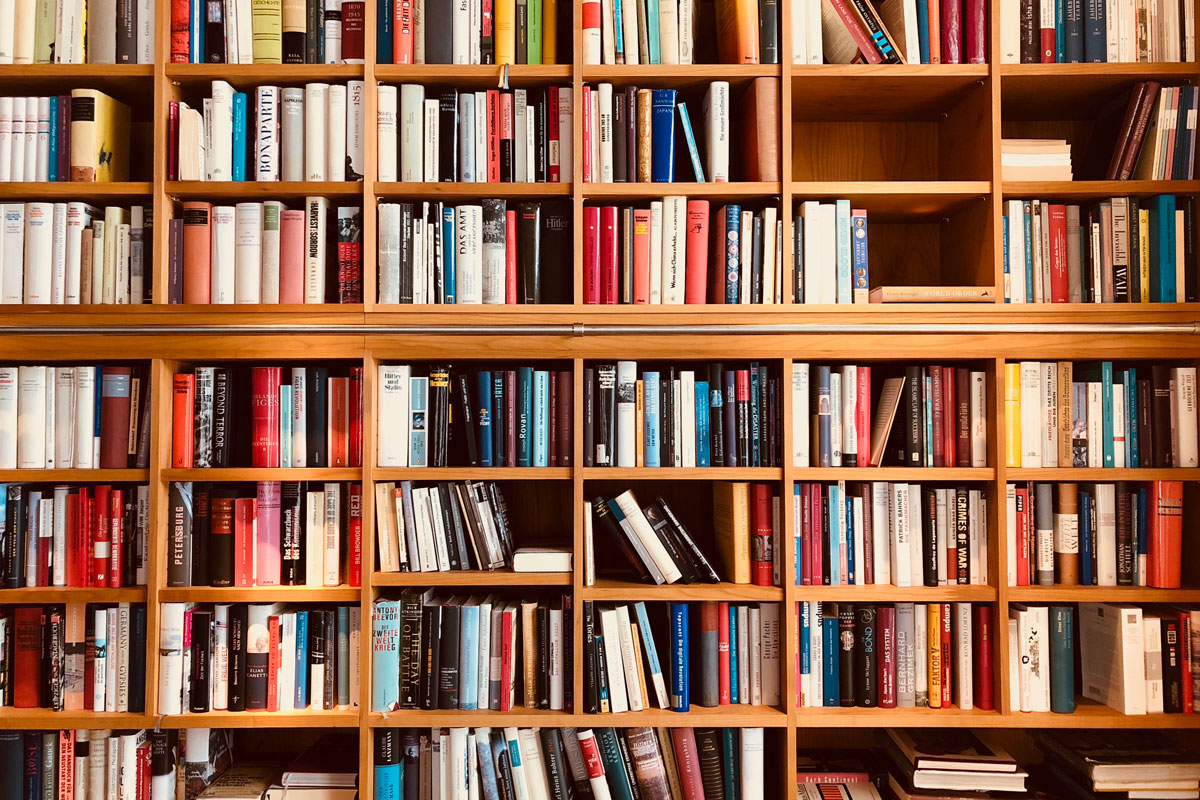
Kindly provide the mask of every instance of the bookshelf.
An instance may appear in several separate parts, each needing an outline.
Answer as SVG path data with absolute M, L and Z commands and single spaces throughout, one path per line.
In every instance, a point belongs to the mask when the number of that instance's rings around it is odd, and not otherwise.
M 1060 129 L 1139 79 L 1200 82 L 1200 64 L 952 65 L 871 66 L 790 64 L 790 3 L 781 3 L 782 65 L 596 66 L 582 64 L 582 32 L 575 23 L 572 63 L 541 66 L 404 66 L 375 64 L 376 4 L 366 4 L 366 64 L 356 65 L 81 65 L 1 66 L 0 78 L 13 92 L 89 86 L 136 99 L 134 142 L 152 144 L 150 163 L 135 182 L 105 184 L 6 184 L 3 192 L 13 199 L 131 200 L 153 205 L 153 285 L 167 286 L 167 221 L 184 199 L 295 199 L 314 194 L 363 207 L 364 304 L 345 306 L 171 306 L 161 290 L 148 306 L 6 306 L 0 320 L 0 357 L 11 364 L 149 359 L 153 385 L 149 470 L 5 470 L 0 481 L 147 481 L 151 489 L 151 567 L 146 588 L 0 591 L 2 603 L 146 601 L 148 608 L 146 715 L 4 709 L 0 728 L 358 728 L 360 735 L 360 797 L 372 798 L 372 729 L 385 726 L 761 726 L 767 728 L 768 795 L 779 797 L 794 775 L 796 742 L 812 740 L 806 730 L 898 726 L 1026 728 L 1031 727 L 1200 728 L 1200 715 L 1127 716 L 1084 701 L 1072 715 L 1024 714 L 1009 708 L 1007 637 L 997 636 L 994 661 L 997 710 L 794 708 L 797 623 L 792 610 L 797 600 L 981 602 L 993 604 L 999 621 L 1013 602 L 1200 602 L 1200 570 L 1185 568 L 1185 589 L 1007 586 L 1004 490 L 1009 480 L 1181 480 L 1200 483 L 1197 469 L 1014 469 L 1004 466 L 1004 362 L 1019 359 L 1158 359 L 1200 363 L 1200 305 L 1004 305 L 1002 201 L 1012 196 L 1083 200 L 1119 195 L 1200 194 L 1200 181 L 1002 182 L 999 141 L 1007 122 L 1027 131 Z M 573 468 L 386 469 L 375 466 L 376 366 L 414 360 L 537 359 L 574 373 L 574 419 L 581 419 L 583 363 L 592 359 L 679 359 L 757 358 L 788 377 L 792 360 L 973 359 L 989 372 L 987 468 L 802 469 L 791 466 L 791 394 L 783 391 L 782 468 L 620 469 L 582 467 L 582 425 L 575 426 Z M 538 482 L 570 499 L 570 539 L 577 554 L 583 551 L 582 505 L 593 482 L 672 482 L 685 491 L 698 482 L 733 479 L 770 482 L 786 501 L 795 482 L 845 480 L 965 481 L 989 494 L 989 585 L 932 588 L 793 586 L 792 518 L 785 504 L 781 587 L 699 585 L 667 588 L 604 580 L 585 587 L 579 555 L 571 573 L 374 573 L 374 481 L 407 479 L 477 479 Z M 371 601 L 406 586 L 559 587 L 574 597 L 574 657 L 580 659 L 583 600 L 716 599 L 783 603 L 783 708 L 727 707 L 679 714 L 659 709 L 609 716 L 517 709 L 511 713 L 402 711 L 382 714 L 369 711 Z M 801 199 L 849 198 L 868 211 L 896 248 L 912 248 L 922 268 L 880 264 L 886 282 L 969 283 L 998 289 L 996 303 L 808 306 L 791 303 L 791 238 L 784 236 L 784 301 L 774 306 L 594 306 L 582 304 L 583 210 L 585 200 L 634 201 L 670 193 L 717 200 L 778 200 L 785 231 Z M 362 708 L 334 712 L 157 714 L 159 603 L 183 601 L 358 601 L 362 611 Z M 573 303 L 549 306 L 396 306 L 376 304 L 376 206 L 387 198 L 450 200 L 482 197 L 571 199 L 574 214 Z M 363 586 L 359 587 L 166 588 L 167 487 L 175 480 L 254 481 L 267 479 L 363 482 Z M 186 363 L 303 361 L 315 357 L 364 366 L 364 467 L 351 469 L 171 469 L 171 375 Z M 583 184 L 581 90 L 585 82 L 640 83 L 684 89 L 721 78 L 739 86 L 761 75 L 780 78 L 780 183 Z M 574 98 L 573 176 L 564 184 L 381 184 L 375 180 L 375 84 L 407 82 L 487 88 L 505 81 L 514 86 L 570 85 Z M 365 79 L 365 180 L 361 183 L 167 182 L 167 104 L 186 93 L 202 93 L 215 77 L 243 86 Z M 169 53 L 169 3 L 158 2 L 158 53 Z M 989 54 L 999 52 L 998 3 L 992 2 Z M 1184 553 L 1200 547 L 1200 531 L 1187 525 Z M 582 670 L 575 670 L 574 695 L 582 697 Z

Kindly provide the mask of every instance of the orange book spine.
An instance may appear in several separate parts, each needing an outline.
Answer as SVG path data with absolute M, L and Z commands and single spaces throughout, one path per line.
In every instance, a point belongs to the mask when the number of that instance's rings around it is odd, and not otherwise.
M 412 0 L 396 0 L 394 7 L 393 44 L 394 64 L 415 64 L 414 51 L 413 12 Z
M 1147 585 L 1157 588 L 1179 588 L 1181 584 L 1182 542 L 1182 523 L 1183 485 L 1181 481 L 1154 481 L 1151 485 L 1150 533 L 1147 552 L 1148 570 Z
M 328 428 L 328 437 L 331 467 L 348 467 L 349 455 L 349 421 L 348 378 L 330 378 Z
M 269 639 L 268 671 L 267 682 L 267 711 L 272 712 L 279 711 L 279 690 L 278 681 L 282 658 L 280 631 L 280 616 L 271 616 L 268 623 Z
M 708 200 L 689 200 L 687 204 L 686 217 L 686 247 L 685 304 L 705 304 L 707 287 L 709 253 L 708 248 L 709 204 Z
M 947 603 L 939 604 L 941 621 L 940 630 L 941 664 L 941 707 L 948 708 L 952 705 L 952 636 L 951 605 Z M 960 676 L 961 680 L 968 676 Z
M 757 0 L 735 0 L 736 26 L 736 63 L 743 64 L 760 64 L 759 54 L 760 50 L 759 41 L 760 26 Z
M 942 64 L 941 51 L 941 27 L 940 2 L 928 2 L 928 19 L 930 64 Z
M 211 241 L 210 224 L 212 204 L 205 202 L 185 202 L 183 206 L 183 300 L 184 304 L 206 304 L 210 303 L 211 281 Z
M 193 437 L 194 417 L 194 374 L 176 374 L 173 379 L 173 458 L 172 463 L 174 468 L 187 469 L 194 467 L 194 441 Z
M 634 233 L 633 237 L 634 257 L 633 274 L 634 304 L 649 304 L 650 297 L 650 211 L 646 209 L 634 209 Z

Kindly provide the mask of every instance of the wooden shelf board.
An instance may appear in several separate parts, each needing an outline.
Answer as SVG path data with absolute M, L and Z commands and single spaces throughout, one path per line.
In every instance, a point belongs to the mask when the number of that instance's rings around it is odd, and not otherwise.
M 229 198 L 260 200 L 296 200 L 311 196 L 318 196 L 332 199 L 361 198 L 364 191 L 364 182 L 354 181 L 166 181 L 165 186 L 166 195 L 179 200 L 193 200 L 217 202 Z
M 995 479 L 996 472 L 994 468 L 884 467 L 832 467 L 828 468 L 808 467 L 797 467 L 792 470 L 793 478 L 797 481 L 907 481 L 916 482 L 939 481 L 990 481 Z
M 262 83 L 281 84 L 302 83 L 310 81 L 337 82 L 364 77 L 365 66 L 361 64 L 195 64 L 170 63 L 165 66 L 165 72 L 168 79 L 183 86 L 205 85 L 214 80 L 224 80 L 241 89 Z
M 876 708 L 842 707 L 802 708 L 796 710 L 795 717 L 799 727 L 1023 727 L 1010 716 L 1005 716 L 996 711 L 986 711 L 978 709 L 963 710 L 955 706 L 948 708 Z
M 1002 195 L 1006 198 L 1026 198 L 1075 200 L 1100 199 L 1116 196 L 1144 196 L 1162 194 L 1191 194 L 1200 192 L 1200 180 L 1129 180 L 1125 181 L 1005 181 L 1002 185 Z
M 216 587 L 198 586 L 194 587 L 165 587 L 158 590 L 158 599 L 163 602 L 229 603 L 242 602 L 261 603 L 272 602 L 327 602 L 358 603 L 362 593 L 359 587 L 258 586 L 252 587 Z
M 104 199 L 148 199 L 153 190 L 153 183 L 148 181 L 102 182 L 40 182 L 8 182 L 0 183 L 6 197 L 33 200 L 43 199 L 48 200 L 55 199 L 78 200 L 82 201 Z
M 55 730 L 62 729 L 121 730 L 151 728 L 155 727 L 155 717 L 151 715 L 123 712 L 98 712 L 87 710 L 57 711 L 41 708 L 23 708 L 5 707 L 0 714 L 0 729 L 24 729 Z
M 188 713 L 161 717 L 161 727 L 169 729 L 191 728 L 195 727 L 212 728 L 354 728 L 359 726 L 360 714 L 359 709 L 336 709 L 331 711 L 311 710 L 283 712 L 249 711 L 244 712 L 214 711 L 203 713 Z
M 598 578 L 595 585 L 582 587 L 582 598 L 586 600 L 603 601 L 693 601 L 715 600 L 757 602 L 783 601 L 784 593 L 782 588 L 723 582 L 716 584 L 673 584 L 655 585 Z
M 0 471 L 0 482 L 27 483 L 104 483 L 127 482 L 145 482 L 149 480 L 149 470 L 142 469 L 5 469 Z
M 780 182 L 737 182 L 715 183 L 676 182 L 668 183 L 645 182 L 603 183 L 583 183 L 581 191 L 586 199 L 597 201 L 633 201 L 655 199 L 670 195 L 682 195 L 692 199 L 733 200 L 745 200 L 764 199 L 779 196 L 783 190 Z
M 572 192 L 572 185 L 568 183 L 545 182 L 541 183 L 511 182 L 499 182 L 457 183 L 378 182 L 373 184 L 374 194 L 382 198 L 430 197 L 467 199 L 486 198 L 511 199 L 569 197 Z
M 1187 82 L 1197 76 L 1196 63 L 1166 63 L 1000 64 L 999 69 L 1001 92 L 1001 112 L 1004 120 L 1025 119 L 1031 120 L 1093 118 L 1097 109 L 1128 91 L 1136 81 L 1150 80 L 1174 82 Z
M 707 89 L 708 84 L 717 80 L 729 81 L 736 88 L 758 77 L 782 77 L 781 65 L 716 64 L 664 65 L 639 64 L 635 65 L 585 65 L 579 69 L 584 83 L 594 85 L 605 81 L 620 87 L 632 84 L 642 86 L 648 83 L 657 86 L 668 86 L 679 89 Z
M 1170 603 L 1185 603 L 1200 602 L 1200 588 L 1188 587 L 1177 589 L 1163 589 L 1129 586 L 1106 587 L 1096 586 L 1009 586 L 1006 592 L 1010 603 L 1017 602 L 1039 603 L 1052 602 L 1071 603 L 1106 602 L 1143 604 L 1155 602 Z
M 257 481 L 359 481 L 362 477 L 362 470 L 358 468 L 246 468 L 225 468 L 164 469 L 159 473 L 163 481 L 211 481 L 216 482 Z
M 564 467 L 487 467 L 401 468 L 377 467 L 372 470 L 372 476 L 376 481 L 423 480 L 429 481 L 462 480 L 569 480 L 572 476 L 572 468 Z
M 806 601 L 857 602 L 994 602 L 997 598 L 997 588 L 985 585 L 966 585 L 927 587 L 923 586 L 899 587 L 887 585 L 837 586 L 817 586 L 801 585 L 794 588 L 793 599 Z
M 953 109 L 971 92 L 984 92 L 988 73 L 988 64 L 956 65 L 911 65 L 793 65 L 791 73 L 792 117 L 800 121 L 827 120 L 837 121 L 933 119 Z M 844 101 L 848 97 L 854 97 L 856 102 L 850 105 Z
M 1125 715 L 1107 706 L 1078 697 L 1076 711 L 1070 714 L 1059 714 L 1051 712 L 1025 712 L 1015 711 L 1003 718 L 1007 727 L 1024 728 L 1098 728 L 1121 729 L 1155 729 L 1200 728 L 1200 714 L 1163 714 Z
M 415 726 L 420 727 L 499 727 L 503 726 L 534 727 L 561 727 L 571 726 L 579 716 L 570 712 L 535 709 L 514 706 L 512 710 L 507 712 L 484 710 L 435 710 L 405 709 L 389 712 L 370 712 L 367 717 L 369 727 Z
M 106 588 L 100 587 L 31 587 L 0 590 L 0 603 L 22 604 L 27 603 L 94 603 L 145 602 L 147 598 L 147 587 Z
M 371 712 L 366 716 L 369 727 L 415 726 L 419 727 L 504 726 L 553 726 L 606 727 L 661 726 L 666 727 L 723 726 L 787 727 L 787 715 L 781 710 L 770 707 L 741 705 L 706 708 L 693 704 L 687 713 L 655 708 L 618 714 L 590 714 L 543 710 L 514 707 L 510 712 L 445 710 L 432 711 L 418 710 L 402 710 L 385 713 Z
M 405 572 L 391 573 L 375 572 L 371 582 L 374 587 L 445 586 L 571 586 L 573 577 L 571 572 L 519 573 L 504 570 L 488 571 L 480 570 L 459 570 L 443 572 Z
M 1200 469 L 1174 468 L 1084 468 L 1059 467 L 1057 468 L 1007 468 L 1005 475 L 1010 480 L 1022 480 L 1045 481 L 1051 480 L 1068 481 L 1098 481 L 1102 482 L 1123 480 L 1136 481 L 1173 480 L 1200 480 Z
M 447 84 L 456 88 L 483 89 L 501 88 L 505 70 L 504 65 L 461 65 L 433 64 L 415 65 L 377 64 L 374 68 L 374 77 L 380 81 L 394 83 Z M 526 86 L 534 84 L 568 84 L 571 79 L 571 65 L 565 64 L 543 65 L 508 65 L 507 74 L 509 85 Z
M 7 81 L 23 81 L 41 78 L 77 78 L 85 80 L 92 78 L 119 78 L 124 79 L 144 77 L 148 78 L 154 76 L 154 64 L 56 64 L 10 64 L 0 65 L 0 79 Z
M 703 467 L 687 468 L 665 467 L 586 467 L 581 470 L 583 477 L 588 480 L 715 480 L 772 481 L 781 480 L 783 476 L 783 468 L 763 467 Z

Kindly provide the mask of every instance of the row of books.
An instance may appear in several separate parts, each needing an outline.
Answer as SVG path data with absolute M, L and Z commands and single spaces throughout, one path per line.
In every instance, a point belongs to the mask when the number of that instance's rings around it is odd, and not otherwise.
M 379 599 L 372 606 L 372 711 L 403 709 L 487 709 L 504 712 L 517 708 L 561 710 L 572 708 L 572 652 L 564 643 L 572 641 L 571 595 L 508 599 L 492 594 L 486 596 L 446 595 L 416 587 L 403 591 L 399 600 Z
M 884 605 L 798 601 L 800 651 L 796 666 L 799 707 L 951 708 L 992 710 L 994 706 L 992 670 L 994 632 L 991 607 L 985 604 L 955 603 L 899 603 Z
M 802 483 L 793 486 L 797 585 L 886 585 L 903 586 L 988 585 L 988 548 L 987 499 L 985 491 L 963 487 L 934 487 L 917 484 L 877 482 L 857 484 L 840 481 L 836 484 Z
M 375 800 L 412 797 L 440 786 L 445 800 L 457 800 L 478 793 L 483 797 L 543 797 L 547 798 L 718 797 L 763 800 L 763 728 L 508 728 L 376 729 L 374 739 Z
M 742 127 L 744 140 L 733 135 L 734 110 L 728 81 L 713 81 L 703 98 L 704 125 L 693 129 L 686 102 L 678 100 L 676 89 L 651 89 L 634 86 L 614 88 L 610 83 L 583 86 L 583 181 L 600 183 L 627 182 L 675 182 L 676 161 L 687 161 L 694 181 L 727 182 L 734 178 L 751 181 L 779 181 L 779 138 L 770 123 L 779 113 L 779 83 L 777 78 L 762 77 L 753 79 L 742 93 L 737 113 L 756 124 Z M 731 173 L 730 152 L 735 148 L 741 150 L 740 170 Z M 676 114 L 685 144 L 676 148 Z
M 513 0 L 460 4 L 449 7 L 420 0 L 411 3 L 400 0 L 385 0 L 379 5 L 377 37 L 377 64 L 558 64 L 558 41 L 570 41 L 570 25 L 560 29 L 559 0 L 535 0 L 531 3 Z M 566 13 L 563 20 L 569 22 L 572 14 Z
M 1115 368 L 1111 361 L 1085 363 L 1021 361 L 1007 363 L 1005 390 L 1007 467 L 1039 467 L 1112 468 L 1133 467 L 1188 468 L 1200 465 L 1197 430 L 1196 368 L 1162 366 Z
M 117 587 L 146 585 L 148 565 L 149 487 L 145 485 L 83 485 L 0 484 L 0 587 L 10 589 L 33 587 Z
M 6 654 L 0 663 L 0 706 L 76 711 L 142 712 L 145 708 L 147 634 L 146 606 L 123 603 L 111 606 L 72 604 L 10 607 L 0 610 L 0 653 Z
M 200 482 L 172 482 L 168 495 L 167 587 L 198 586 L 231 587 L 276 586 L 360 586 L 362 578 L 362 488 L 359 484 L 259 481 L 254 489 Z
M 585 205 L 584 209 L 583 303 L 588 304 L 641 304 L 774 303 L 782 301 L 783 227 L 776 207 L 768 206 L 758 212 L 733 204 L 722 206 L 710 215 L 710 201 L 671 195 L 649 203 L 647 208 Z
M 867 214 L 866 209 L 852 209 L 849 200 L 840 199 L 834 202 L 804 201 L 799 206 L 800 221 L 792 222 L 793 248 L 793 299 L 795 303 L 816 304 L 868 303 L 870 291 Z
M 365 136 L 363 112 L 364 82 L 352 79 L 344 85 L 314 82 L 298 87 L 258 86 L 254 91 L 254 109 L 249 108 L 249 94 L 237 91 L 225 80 L 213 80 L 210 98 L 204 99 L 200 110 L 182 101 L 170 102 L 168 180 L 247 181 L 363 181 Z
M 552 200 L 511 203 L 506 200 L 487 198 L 480 203 L 453 206 L 440 202 L 378 204 L 379 241 L 379 302 L 410 304 L 465 304 L 572 303 L 571 257 L 572 251 L 570 202 Z
M 620 0 L 589 0 L 583 11 L 583 58 L 586 65 L 648 64 L 693 64 L 695 58 L 697 9 L 701 4 L 685 0 L 681 3 L 676 0 L 650 0 L 627 3 Z M 757 23 L 758 9 L 755 3 L 755 25 L 752 33 L 749 28 L 749 19 L 745 19 L 747 42 L 737 42 L 757 59 L 759 31 Z M 778 9 L 776 4 L 770 4 L 768 25 L 773 24 L 773 34 L 775 60 L 768 63 L 778 63 Z M 725 41 L 717 41 L 723 55 L 728 55 L 733 43 L 724 38 L 734 36 L 735 31 L 724 29 L 718 32 Z M 733 7 L 730 3 L 723 16 L 732 13 Z M 727 28 L 734 21 L 722 19 Z M 760 63 L 756 60 L 745 63 Z
M 987 62 L 988 7 L 986 2 L 963 2 L 959 0 L 887 0 L 878 4 L 871 0 L 822 2 L 818 0 L 804 0 L 791 14 L 792 64 L 853 63 L 982 64 Z
M 1200 102 L 1200 90 L 1190 86 L 1164 86 L 1152 81 L 1136 83 L 1132 88 L 1126 105 L 1115 100 L 1102 110 L 1103 135 L 1091 146 L 1098 150 L 1096 158 L 1100 160 L 1111 152 L 1105 177 L 1111 179 L 1190 179 L 1194 173 L 1196 130 L 1196 116 L 1194 112 Z M 1123 118 L 1121 114 L 1121 105 L 1125 105 Z
M 429 89 L 419 84 L 379 85 L 378 157 L 379 181 L 494 183 L 498 182 L 565 183 L 572 179 L 571 145 L 572 117 L 571 88 L 553 86 L 536 89 L 471 91 L 454 89 Z
M 1009 585 L 1149 586 L 1156 588 L 1180 588 L 1183 549 L 1183 481 L 1150 481 L 1145 484 L 1115 483 L 1009 483 L 1006 492 L 1008 536 L 1011 569 Z
M 1195 61 L 1194 4 L 1189 0 L 1148 0 L 1144 3 L 1119 0 L 1080 4 L 1059 13 L 1051 0 L 1027 0 L 1007 3 L 1001 8 L 1000 27 L 1001 63 L 1151 63 Z
M 1037 200 L 1005 200 L 1004 233 L 1005 298 L 1008 303 L 1149 303 L 1195 301 L 1197 293 L 1194 249 L 1177 246 L 1196 228 L 1193 199 L 1163 195 L 1150 198 L 1114 197 L 1090 207 Z
M 718 362 L 701 369 L 681 369 L 672 365 L 660 370 L 641 368 L 635 360 L 584 367 L 584 467 L 637 467 L 780 466 L 782 401 L 779 377 L 773 377 L 766 363 L 752 362 L 745 367 L 730 368 Z
M 170 63 L 287 64 L 319 64 L 364 63 L 366 3 L 361 0 L 306 0 L 255 7 L 246 0 L 206 0 L 206 2 L 172 3 L 170 9 Z
M 296 304 L 333 302 L 350 305 L 363 302 L 363 229 L 361 208 L 348 206 L 331 207 L 327 198 L 308 197 L 302 209 L 290 209 L 281 201 L 243 202 L 232 205 L 215 205 L 201 200 L 182 203 L 182 216 L 169 220 L 168 302 L 178 304 Z
M 863 365 L 829 366 L 797 362 L 792 369 L 792 402 L 793 465 L 800 467 L 879 466 L 892 458 L 903 467 L 983 467 L 987 465 L 987 373 L 962 366 L 905 366 L 903 377 L 885 377 L 881 368 Z
M 523 365 L 514 369 L 473 371 L 439 365 L 426 368 L 407 365 L 384 365 L 379 368 L 378 467 L 443 467 L 455 464 L 475 466 L 540 467 L 571 466 L 573 377 L 570 371 L 551 371 Z
M 0 226 L 0 300 L 6 304 L 142 304 L 150 301 L 152 290 L 152 208 L 144 205 L 96 207 L 82 201 L 12 203 L 3 205 L 3 222 Z
M 172 467 L 179 469 L 248 466 L 256 468 L 362 467 L 362 433 L 363 418 L 362 367 L 299 366 L 288 368 L 273 366 L 204 366 L 173 375 L 173 402 Z
M 508 504 L 499 485 L 493 482 L 465 481 L 415 487 L 411 481 L 375 483 L 376 534 L 379 547 L 379 569 L 383 572 L 429 572 L 459 570 L 482 570 L 515 569 L 518 552 L 515 546 L 513 526 L 508 513 Z
M 0 22 L 0 64 L 154 64 L 156 30 L 155 25 L 155 4 L 146 0 L 109 0 L 96 4 L 73 0 L 40 3 L 29 0 L 13 3 Z
M 110 469 L 147 468 L 149 458 L 149 382 L 146 366 L 89 365 L 71 366 L 23 365 L 0 367 L 0 469 Z
M 129 165 L 129 107 L 94 89 L 72 89 L 70 94 L 45 97 L 0 97 L 0 182 L 49 182 L 112 180 L 127 180 Z M 117 140 L 99 138 L 117 132 Z
M 285 604 L 222 604 L 164 603 L 160 606 L 158 715 L 222 711 L 284 711 L 359 707 L 360 610 L 358 606 L 298 607 Z

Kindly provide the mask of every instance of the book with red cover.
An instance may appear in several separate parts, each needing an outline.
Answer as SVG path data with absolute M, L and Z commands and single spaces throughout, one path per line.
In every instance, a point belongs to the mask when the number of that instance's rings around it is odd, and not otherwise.
M 66 585 L 73 587 L 86 586 L 86 581 L 80 581 L 78 572 L 80 561 L 80 557 L 84 551 L 81 546 L 79 535 L 81 527 L 79 517 L 79 492 L 70 492 L 66 500 L 65 549 L 65 567 Z
M 618 303 L 620 249 L 618 243 L 617 227 L 618 211 L 617 206 L 602 206 L 600 210 L 600 281 L 600 304 L 614 304 Z
M 362 467 L 363 461 L 363 367 L 352 367 L 350 371 L 349 386 L 349 467 Z
M 728 206 L 721 206 L 710 220 L 710 251 L 716 262 L 708 272 L 709 280 L 709 302 L 715 304 L 724 304 L 726 291 L 725 254 Z
M 1195 699 L 1193 678 L 1194 668 L 1192 638 L 1191 611 L 1186 609 L 1171 609 L 1172 613 L 1176 614 L 1179 622 L 1181 658 L 1181 665 L 1183 698 L 1183 714 L 1195 714 L 1194 703 Z
M 591 86 L 584 84 L 581 107 L 582 131 L 582 166 L 584 182 L 594 182 L 596 177 L 594 173 L 595 166 L 592 162 L 591 142 L 593 121 L 591 111 Z M 594 4 L 585 4 L 585 8 Z
M 557 425 L 559 430 L 557 465 L 561 467 L 572 467 L 572 454 L 571 421 L 573 413 L 573 373 L 567 370 L 555 373 L 555 381 L 558 387 L 555 398 L 554 413 L 558 420 Z
M 634 209 L 633 217 L 633 304 L 650 304 L 650 211 L 646 209 Z
M 345 63 L 362 63 L 365 56 L 365 2 L 361 0 L 343 0 L 341 3 L 342 29 L 341 55 Z
M 1041 24 L 1045 17 L 1039 14 L 1038 19 L 1039 30 L 1040 63 L 1050 63 L 1052 64 L 1056 62 L 1056 30 L 1054 24 L 1053 14 L 1050 14 L 1050 27 L 1042 27 Z
M 362 580 L 363 547 L 362 488 L 361 484 L 350 484 L 348 491 L 348 528 L 349 548 L 348 561 L 349 565 L 348 574 L 348 585 L 352 587 L 360 587 Z
M 110 539 L 111 487 L 104 485 L 94 487 L 95 518 L 92 556 L 93 585 L 101 588 L 113 586 L 110 580 Z
M 42 681 L 42 622 L 43 614 L 41 606 L 19 606 L 14 610 L 13 625 L 14 634 L 12 678 L 13 682 L 13 705 L 17 708 L 36 708 L 40 706 L 40 697 Z
M 685 304 L 705 304 L 707 292 L 709 247 L 708 229 L 709 223 L 709 200 L 688 200 L 686 210 Z
M 928 2 L 928 18 L 927 22 L 930 64 L 938 64 L 943 63 L 941 41 L 941 13 L 940 2 Z
M 1149 510 L 1150 531 L 1147 546 L 1147 556 L 1148 566 L 1147 585 L 1156 588 L 1179 588 L 1181 584 L 1183 482 L 1179 481 L 1152 481 L 1150 485 Z
M 254 525 L 256 513 L 256 500 L 252 498 L 237 498 L 234 502 L 234 587 L 251 587 L 255 585 L 255 536 Z
M 682 785 L 685 798 L 702 798 L 706 797 L 704 790 L 699 760 L 699 755 L 693 730 L 692 728 L 672 728 L 670 732 L 679 778 Z
M 777 77 L 759 77 L 754 79 L 743 94 L 742 103 L 744 174 L 747 181 L 775 182 L 780 180 L 780 149 L 778 123 L 780 112 L 780 83 Z M 836 5 L 843 0 L 833 0 Z
M 129 466 L 129 440 L 131 405 L 131 369 L 127 367 L 112 367 L 106 366 L 103 370 L 101 381 L 101 422 L 100 429 L 101 437 L 99 467 L 103 469 L 123 469 Z
M 1048 231 L 1051 289 L 1051 303 L 1067 303 L 1069 299 L 1069 283 L 1067 263 L 1066 224 L 1066 204 L 1048 204 Z
M 170 57 L 171 63 L 188 63 L 190 58 L 190 5 L 188 0 L 171 0 L 170 11 Z
M 209 304 L 211 296 L 211 243 L 210 224 L 213 204 L 200 201 L 184 202 L 182 211 L 183 227 L 183 303 L 188 304 Z
M 77 572 L 82 580 L 78 585 L 85 587 L 94 586 L 94 564 L 92 557 L 94 550 L 95 534 L 94 530 L 95 520 L 95 503 L 92 490 L 87 487 L 81 487 L 79 491 L 80 523 L 80 530 L 78 536 L 79 546 Z
M 413 7 L 411 0 L 397 0 L 394 5 L 393 40 L 393 64 L 415 64 L 414 52 Z
M 857 388 L 856 395 L 858 399 L 856 409 L 857 456 L 858 466 L 869 466 L 871 449 L 870 440 L 872 418 L 871 413 L 871 367 L 859 365 L 856 370 Z
M 1144 93 L 1141 97 L 1139 106 L 1133 121 L 1131 130 L 1121 159 L 1117 179 L 1126 180 L 1131 176 L 1143 143 L 1145 135 L 1149 126 L 1151 115 L 1156 112 L 1158 104 L 1158 97 L 1162 88 L 1159 83 L 1151 81 L 1146 83 Z
M 801 558 L 801 585 L 813 585 L 812 568 L 812 517 L 811 492 L 808 484 L 800 484 L 801 519 L 801 554 L 797 557 Z
M 506 304 L 518 304 L 518 257 L 517 238 L 518 234 L 517 213 L 515 209 L 508 209 L 505 213 L 506 246 L 505 255 L 505 288 Z
M 988 27 L 987 18 L 988 14 L 986 0 L 966 0 L 965 9 L 966 14 L 965 25 L 965 34 L 967 63 L 974 64 L 982 64 L 987 63 L 987 37 Z
M 974 643 L 975 649 L 973 677 L 973 700 L 976 707 L 982 710 L 994 710 L 993 651 L 993 641 L 994 637 L 991 606 L 984 604 L 975 604 L 973 608 L 974 618 Z
M 601 296 L 600 266 L 601 262 L 600 207 L 588 206 L 584 208 L 584 251 L 583 274 L 583 303 L 588 304 L 599 304 Z
M 279 300 L 280 304 L 304 304 L 304 280 L 306 229 L 307 223 L 305 211 L 299 210 L 284 210 L 280 216 L 280 289 Z
M 191 469 L 194 465 L 194 401 L 195 379 L 192 373 L 181 373 L 173 376 L 173 401 L 172 466 L 177 469 Z
M 255 366 L 251 371 L 252 415 L 251 466 L 255 468 L 278 468 L 280 464 L 279 421 L 279 388 L 281 384 L 281 367 Z
M 177 100 L 169 102 L 168 123 L 168 175 L 167 180 L 173 181 L 178 180 L 178 137 L 179 115 L 179 104 Z
M 882 56 L 872 42 L 863 25 L 857 16 L 851 9 L 851 4 L 845 0 L 830 0 L 830 4 L 853 40 L 865 62 L 869 64 L 877 64 L 882 63 Z
M 897 665 L 895 619 L 895 606 L 878 606 L 876 628 L 878 647 L 878 666 L 877 670 L 878 690 L 878 703 L 880 708 L 895 708 L 897 701 L 896 687 Z
M 559 466 L 558 461 L 560 432 L 559 427 L 560 417 L 558 413 L 557 399 L 559 384 L 557 377 L 558 372 L 550 372 L 548 378 L 549 389 L 548 396 L 548 426 L 549 430 L 548 437 L 547 456 L 548 466 L 553 467 Z
M 124 516 L 124 489 L 114 488 L 110 491 L 109 536 L 109 549 L 110 555 L 109 578 L 109 587 L 120 587 L 124 585 L 124 576 L 123 572 L 125 543 Z
M 952 636 L 951 605 L 943 602 L 940 606 L 941 620 L 940 632 L 941 652 L 941 708 L 948 708 L 953 704 L 952 695 L 952 680 L 953 676 L 952 661 Z
M 962 0 L 941 0 L 941 21 L 942 63 L 949 64 L 962 64 Z
M 728 706 L 731 702 L 730 647 L 729 612 L 729 602 L 719 600 L 717 625 L 718 641 L 719 704 Z
M 557 87 L 551 87 L 546 95 L 545 139 L 547 148 L 547 181 L 552 182 L 561 182 L 560 159 L 561 145 L 559 127 L 559 93 Z
M 753 535 L 751 541 L 751 578 L 753 584 L 761 586 L 773 586 L 772 555 L 772 532 L 771 489 L 768 484 L 757 483 L 752 485 L 751 526 Z
M 338 377 L 330 377 L 329 383 L 328 445 L 329 449 L 329 467 L 348 467 L 349 453 L 349 393 L 348 378 Z
M 499 120 L 500 106 L 499 90 L 489 88 L 486 92 L 487 144 L 487 183 L 497 183 L 501 181 L 500 168 L 500 132 L 501 128 Z

